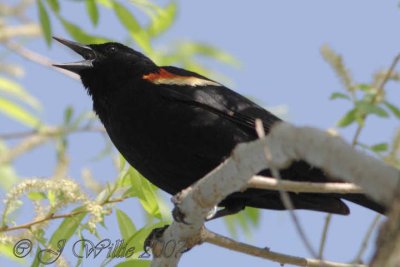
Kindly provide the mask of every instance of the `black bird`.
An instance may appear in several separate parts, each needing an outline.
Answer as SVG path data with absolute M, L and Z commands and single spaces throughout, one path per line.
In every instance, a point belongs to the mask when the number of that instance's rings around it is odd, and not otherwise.
M 170 66 L 159 67 L 145 55 L 119 43 L 92 44 L 85 45 L 55 37 L 54 39 L 70 48 L 83 57 L 83 61 L 54 65 L 78 74 L 93 101 L 93 108 L 103 124 L 114 145 L 130 164 L 155 185 L 171 194 L 175 194 L 197 181 L 221 163 L 231 152 L 238 143 L 256 140 L 255 122 L 257 118 L 261 119 L 267 135 L 272 125 L 281 120 L 269 112 L 248 99 L 224 86 L 220 83 L 188 70 Z M 349 207 L 340 199 L 345 199 L 381 213 L 385 212 L 384 207 L 361 194 L 341 194 L 289 193 L 295 208 L 327 212 L 338 214 L 349 214 Z M 247 206 L 266 209 L 281 210 L 285 209 L 278 192 L 269 190 L 249 189 L 243 192 L 237 192 L 230 195 L 218 205 L 223 208 L 213 218 L 237 212 Z M 300 160 L 281 172 L 282 179 L 298 181 L 323 182 L 330 181 L 322 171 Z M 260 175 L 271 176 L 269 170 L 263 170 Z

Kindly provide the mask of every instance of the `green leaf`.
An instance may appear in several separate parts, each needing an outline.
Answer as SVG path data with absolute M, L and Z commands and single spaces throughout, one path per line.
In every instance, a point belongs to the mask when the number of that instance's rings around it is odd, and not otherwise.
M 72 114 L 73 116 L 73 111 L 74 111 L 72 106 L 67 106 L 67 107 L 64 112 L 64 125 L 69 125 L 71 122 Z
M 40 244 L 45 245 L 47 241 L 46 237 L 45 236 L 45 231 L 42 229 L 38 229 L 34 231 L 33 230 L 34 239 L 38 241 Z
M 3 192 L 7 192 L 10 187 L 16 183 L 19 179 L 12 165 L 10 164 L 0 164 L 0 178 L 1 176 L 0 183 L 0 188 L 5 190 Z M 9 150 L 5 143 L 0 140 L 0 155 L 4 154 L 9 153 Z
M 158 222 L 158 223 L 151 225 L 143 227 L 137 231 L 131 236 L 128 238 L 127 243 L 128 246 L 132 246 L 139 250 L 137 251 L 142 251 L 143 245 L 145 240 L 151 232 L 153 229 L 158 228 L 165 226 L 165 223 L 163 222 Z
M 176 3 L 172 0 L 165 8 L 161 8 L 157 9 L 156 15 L 151 15 L 151 22 L 148 27 L 147 32 L 148 32 L 150 36 L 154 37 L 158 36 L 169 28 L 170 28 L 175 19 L 176 15 L 177 7 Z
M 151 215 L 161 220 L 162 220 L 162 214 L 159 207 L 155 191 L 151 184 L 133 168 L 131 166 L 127 173 L 129 175 L 131 183 L 131 188 L 134 194 L 138 197 L 141 204 L 144 209 Z
M 127 249 L 132 247 L 135 248 L 135 256 L 139 257 L 142 255 L 141 251 L 143 251 L 143 245 L 145 240 L 149 235 L 152 231 L 153 229 L 158 228 L 165 226 L 165 222 L 158 222 L 158 223 L 151 225 L 150 225 L 143 227 L 137 231 L 131 236 L 126 240 L 126 247 Z M 109 266 L 107 265 L 112 259 L 112 257 L 109 258 L 104 260 L 101 266 Z
M 0 243 L 0 254 L 6 257 L 11 260 L 18 262 L 19 264 L 23 264 L 23 266 L 26 266 L 26 260 L 23 258 L 16 257 L 14 253 L 14 244 L 2 243 Z
M 50 19 L 48 15 L 47 11 L 41 0 L 39 0 L 37 1 L 39 14 L 39 19 L 42 30 L 47 44 L 48 45 L 50 46 L 52 39 L 52 32 L 51 28 Z
M 136 232 L 136 228 L 135 226 L 128 215 L 121 210 L 117 209 L 116 210 L 116 215 L 119 227 L 120 232 L 123 239 L 126 240 L 130 237 Z
M 261 215 L 259 209 L 245 207 L 247 208 L 243 211 L 232 216 L 228 216 L 224 217 L 224 222 L 227 227 L 228 231 L 233 237 L 237 237 L 238 233 L 239 228 L 240 229 L 247 235 L 245 236 L 251 237 L 252 233 L 252 229 L 259 224 Z
M 380 117 L 384 117 L 385 118 L 389 116 L 389 114 L 382 108 L 377 105 L 373 104 L 364 101 L 360 101 L 356 103 L 356 109 L 362 114 L 366 114 L 366 115 L 370 114 L 374 114 Z
M 78 26 L 72 23 L 61 17 L 59 17 L 61 22 L 63 26 L 70 35 L 77 41 L 83 43 L 97 44 L 102 43 L 110 42 L 110 40 L 106 38 L 97 36 L 91 35 L 87 33 Z
M 3 98 L 0 98 L 0 111 L 19 122 L 30 127 L 37 127 L 39 124 L 39 119 L 34 116 L 29 112 L 25 110 L 21 107 Z
M 132 259 L 134 260 L 129 260 L 124 262 L 118 263 L 120 264 L 115 265 L 115 267 L 133 267 L 131 266 L 138 267 L 149 267 L 151 265 L 151 261 L 147 260 Z
M 48 191 L 47 197 L 51 206 L 54 206 L 55 205 L 57 200 L 57 196 L 55 192 L 53 190 L 49 190 L 51 191 Z
M 47 0 L 47 2 L 50 7 L 54 12 L 59 13 L 60 9 L 60 4 L 59 6 L 58 0 Z
M 95 0 L 86 0 L 86 8 L 91 21 L 95 27 L 98 23 L 99 19 L 99 14 L 96 2 Z
M 357 110 L 354 108 L 349 111 L 338 121 L 337 126 L 340 127 L 345 127 L 351 124 L 356 120 Z
M 113 4 L 113 8 L 116 15 L 121 23 L 128 31 L 130 35 L 137 43 L 141 47 L 145 53 L 150 53 L 151 49 L 150 39 L 148 33 L 144 30 L 136 19 L 126 7 L 114 0 Z
M 75 267 L 77 267 L 81 266 L 84 258 L 84 256 L 83 258 L 85 246 L 84 242 L 81 242 L 81 246 L 80 247 L 79 252 L 80 253 L 76 254 L 82 257 L 78 257 L 77 264 L 76 262 Z M 84 240 L 85 238 L 82 233 L 82 229 L 78 229 L 77 233 L 78 239 L 79 240 Z
M 380 143 L 375 145 L 374 145 L 370 147 L 371 150 L 375 152 L 384 152 L 388 150 L 388 144 L 386 143 Z
M 112 7 L 113 0 L 98 0 L 96 1 L 105 7 L 109 8 L 113 8 Z
M 330 100 L 339 99 L 346 99 L 350 100 L 350 97 L 347 95 L 343 93 L 337 92 L 335 92 L 331 94 L 330 99 Z
M 124 171 L 126 164 L 126 159 L 124 158 L 122 154 L 119 154 L 118 160 L 119 158 L 118 164 L 119 162 L 119 172 L 122 173 L 120 172 Z
M 41 264 L 39 260 L 39 255 L 41 251 L 41 249 L 38 245 L 34 258 L 34 261 L 32 262 L 31 267 L 39 267 Z
M 388 102 L 389 101 L 384 101 L 383 103 L 399 120 L 400 118 L 400 109 L 394 105 Z
M 229 233 L 233 238 L 237 238 L 238 234 L 237 227 L 237 221 L 236 214 L 232 216 L 227 216 L 223 217 L 224 222 Z
M 81 122 L 85 121 L 86 126 L 89 126 L 95 121 L 96 117 L 96 116 L 93 111 L 85 111 L 76 116 L 75 120 L 71 123 L 71 127 L 73 128 L 77 128 L 80 124 Z
M 17 98 L 25 103 L 38 110 L 40 110 L 41 106 L 38 100 L 32 96 L 17 83 L 3 77 L 0 77 L 0 92 L 4 92 L 4 93 Z
M 12 187 L 18 180 L 18 177 L 15 171 L 12 166 L 13 165 L 7 164 L 1 164 L 0 167 L 0 178 L 1 176 L 0 183 L 0 188 L 6 191 Z M 1 151 L 0 153 L 1 155 Z
M 195 55 L 199 55 L 206 56 L 226 64 L 233 66 L 240 66 L 240 62 L 231 55 L 217 48 L 207 44 L 198 43 L 184 42 L 186 43 L 182 43 L 178 46 L 177 51 L 186 57 L 187 57 Z
M 53 249 L 58 249 L 57 244 L 60 240 L 64 240 L 68 241 L 75 232 L 81 223 L 84 218 L 87 214 L 85 211 L 81 213 L 71 217 L 65 218 L 63 221 L 51 237 L 49 243 L 49 247 Z M 82 207 L 79 207 L 75 209 L 71 212 L 74 212 L 82 210 Z
M 372 90 L 373 88 L 372 89 L 371 85 L 367 84 L 357 84 L 355 87 L 355 88 L 360 90 L 363 91 L 368 92 Z
M 102 190 L 96 197 L 95 201 L 99 203 L 101 203 L 107 200 L 107 199 L 110 195 L 110 190 L 112 189 L 110 189 L 108 184 L 107 183 L 107 187 Z
M 45 199 L 47 198 L 46 194 L 45 194 L 42 192 L 29 192 L 27 195 L 29 199 L 34 200 L 40 200 Z
M 247 218 L 250 219 L 251 223 L 255 226 L 257 226 L 259 224 L 261 216 L 260 210 L 255 208 L 247 207 L 244 211 Z

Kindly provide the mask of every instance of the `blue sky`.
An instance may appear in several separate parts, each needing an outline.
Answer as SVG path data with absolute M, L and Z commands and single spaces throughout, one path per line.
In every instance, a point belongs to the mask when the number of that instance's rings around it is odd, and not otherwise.
M 332 127 L 345 111 L 350 108 L 350 104 L 340 100 L 330 102 L 329 97 L 332 92 L 344 90 L 333 72 L 320 55 L 320 47 L 326 43 L 342 55 L 356 82 L 369 82 L 375 71 L 389 66 L 394 56 L 400 52 L 400 40 L 396 31 L 400 22 L 400 11 L 397 1 L 354 0 L 350 1 L 291 1 L 287 0 L 275 1 L 250 0 L 246 1 L 212 0 L 197 1 L 179 1 L 178 19 L 172 28 L 155 43 L 160 48 L 177 39 L 186 39 L 206 42 L 221 48 L 235 56 L 241 63 L 241 68 L 235 69 L 212 62 L 207 62 L 208 66 L 230 78 L 232 89 L 256 99 L 261 103 L 268 106 L 286 105 L 288 109 L 288 119 L 296 125 L 308 125 L 324 129 Z M 45 108 L 42 116 L 47 123 L 56 124 L 62 121 L 63 108 L 69 104 L 74 105 L 77 112 L 91 109 L 91 101 L 79 83 L 53 71 L 11 56 L 9 60 L 16 60 L 26 68 L 26 75 L 21 82 L 34 95 L 41 100 Z M 325 253 L 326 259 L 343 262 L 352 260 L 374 215 L 371 211 L 351 205 L 351 216 L 334 216 Z M 263 211 L 260 226 L 254 230 L 251 239 L 239 234 L 238 239 L 276 251 L 298 256 L 309 256 L 297 234 L 287 212 Z M 71 135 L 70 142 L 71 165 L 70 176 L 78 179 L 82 166 L 89 166 L 97 178 L 104 182 L 113 180 L 115 172 L 110 161 L 91 161 L 92 157 L 104 147 L 102 137 L 91 133 Z M 181 266 L 227 265 L 232 266 L 278 266 L 278 264 L 225 250 L 205 243 L 182 256 Z M 46 146 L 18 159 L 14 164 L 20 176 L 47 176 L 51 174 L 54 161 L 54 150 L 51 143 Z M 77 3 L 65 1 L 65 14 L 70 20 L 78 21 L 88 29 L 119 41 L 126 39 L 124 32 L 113 15 L 103 11 L 98 29 L 92 29 L 83 10 L 79 10 Z M 367 120 L 367 126 L 360 137 L 363 142 L 373 144 L 388 140 L 392 137 L 398 122 L 394 120 L 383 120 L 372 117 Z M 320 213 L 302 211 L 297 213 L 314 247 L 318 248 L 325 215 Z M 42 39 L 28 44 L 29 48 L 60 62 L 70 61 L 73 55 L 62 46 L 54 44 L 49 50 Z M 119 205 L 139 226 L 142 219 L 133 201 Z M 1 132 L 20 130 L 24 128 L 0 116 Z M 208 228 L 222 234 L 228 234 L 225 226 L 221 219 L 207 224 Z M 117 239 L 119 235 L 114 218 L 109 218 L 108 238 Z M 390 83 L 388 87 L 388 97 L 395 100 L 399 98 L 398 84 Z M 350 140 L 354 134 L 354 126 L 340 131 L 345 139 Z M 68 37 L 58 24 L 54 24 L 54 35 Z M 31 16 L 36 19 L 36 10 L 32 10 Z M 89 266 L 94 263 L 88 260 L 83 266 Z M 372 255 L 369 248 L 367 255 Z

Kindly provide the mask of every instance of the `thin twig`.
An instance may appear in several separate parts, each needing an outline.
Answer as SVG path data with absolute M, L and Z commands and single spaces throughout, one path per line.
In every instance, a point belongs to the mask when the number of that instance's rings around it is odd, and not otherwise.
M 381 94 L 384 89 L 384 87 L 389 80 L 400 59 L 400 54 L 398 54 L 393 60 L 389 69 L 386 73 L 382 81 L 377 88 L 377 90 L 371 101 L 373 103 L 375 103 L 378 99 L 379 95 Z M 353 147 L 358 144 L 358 140 L 365 125 L 359 124 L 358 125 L 354 135 L 352 142 Z M 327 231 L 323 233 L 324 241 L 325 243 L 326 239 L 326 232 L 327 232 L 329 228 L 330 220 L 329 220 L 328 224 L 323 227 Z M 367 117 L 366 113 L 364 116 L 363 114 L 362 120 L 363 120 Z M 321 246 L 324 247 L 324 244 L 321 243 Z M 360 253 L 363 248 L 361 248 L 359 252 Z M 321 250 L 320 253 L 324 253 Z M 330 216 L 332 215 L 327 215 Z
M 366 267 L 365 265 L 353 264 L 339 263 L 335 262 L 323 261 L 317 259 L 313 259 L 298 257 L 293 256 L 270 251 L 270 250 L 265 248 L 261 248 L 240 242 L 236 241 L 232 239 L 204 229 L 202 234 L 204 237 L 204 241 L 224 248 L 266 259 L 280 263 L 281 265 L 288 264 L 299 266 L 316 267 L 322 267 L 320 266 L 329 267 Z
M 53 136 L 61 134 L 75 133 L 82 132 L 97 132 L 106 133 L 104 128 L 105 127 L 88 125 L 80 128 L 76 128 L 56 127 L 46 127 L 45 129 L 35 130 L 25 131 L 6 133 L 1 133 L 0 135 L 0 139 L 6 140 L 11 139 L 16 139 L 29 137 L 35 135 L 40 135 Z
M 33 23 L 29 23 L 27 24 L 15 26 L 5 26 L 1 28 L 0 35 L 0 42 L 5 44 L 6 42 L 12 38 L 21 36 L 24 37 L 36 37 L 40 36 L 41 32 L 41 31 L 38 25 Z
M 6 153 L 0 154 L 0 165 L 3 164 L 9 163 L 22 154 L 33 149 L 38 146 L 50 140 L 49 139 L 48 137 L 43 135 L 35 135 L 24 139 L 18 144 L 8 151 Z
M 323 229 L 322 236 L 320 241 L 319 254 L 318 258 L 321 260 L 323 260 L 323 255 L 326 243 L 328 230 L 329 229 L 332 217 L 332 214 L 330 213 L 328 213 L 325 218 L 324 228 Z
M 67 218 L 75 216 L 89 211 L 85 210 L 78 210 L 80 211 L 76 211 L 64 214 L 57 215 L 51 214 L 41 219 L 40 219 L 23 224 L 15 226 L 10 226 L 12 227 L 6 226 L 0 227 L 0 232 L 5 232 L 23 229 L 29 229 L 34 225 L 42 223 L 46 221 L 64 218 Z M 103 205 L 120 202 L 124 201 L 127 198 L 125 197 L 121 198 L 110 199 L 100 204 Z
M 374 218 L 374 219 L 370 225 L 364 238 L 361 245 L 356 257 L 355 258 L 354 262 L 357 263 L 361 262 L 361 259 L 367 248 L 369 241 L 369 240 L 371 237 L 374 229 L 375 229 L 379 222 L 382 216 L 379 214 L 377 214 Z
M 59 72 L 75 80 L 80 80 L 78 75 L 73 73 L 69 71 L 58 68 L 51 66 L 55 63 L 54 62 L 48 58 L 42 55 L 32 51 L 20 45 L 15 42 L 10 41 L 4 42 L 3 41 L 3 45 L 24 58 L 43 66 L 50 67 L 54 70 Z
M 56 127 L 48 127 L 44 129 L 37 131 L 32 131 L 15 133 L 0 135 L 0 139 L 5 136 L 7 140 L 7 136 L 10 140 L 12 137 L 19 138 L 22 136 L 28 136 L 12 148 L 6 153 L 0 155 L 0 164 L 7 163 L 13 161 L 17 157 L 26 152 L 31 150 L 36 147 L 48 141 L 52 138 L 64 134 L 80 132 L 105 132 L 105 129 L 102 127 L 93 127 L 89 125 L 78 129 L 74 128 Z
M 38 134 L 38 131 L 36 130 L 32 130 L 30 131 L 24 131 L 18 132 L 4 133 L 0 134 L 0 139 L 6 140 L 7 139 L 14 139 L 25 138 L 31 136 L 35 134 Z
M 376 92 L 370 102 L 374 104 L 378 99 L 379 95 L 383 92 L 384 88 L 384 87 L 389 80 L 397 65 L 400 60 L 400 54 L 398 54 L 393 60 L 389 69 L 386 73 L 385 77 L 384 78 L 378 87 Z M 365 125 L 359 124 L 356 130 L 356 132 L 353 138 L 352 143 L 353 146 L 357 144 L 358 143 L 358 139 L 364 126 Z M 362 117 L 362 121 L 363 120 L 365 119 L 367 115 L 365 113 Z
M 278 181 L 276 178 L 260 176 L 254 176 L 249 180 L 248 184 L 248 188 L 254 188 L 272 190 L 276 190 L 279 188 L 285 191 L 297 193 L 324 193 L 328 194 L 331 193 L 344 194 L 348 194 L 363 193 L 362 189 L 358 186 L 354 184 L 350 183 L 326 183 L 304 182 L 299 182 L 286 180 L 282 180 Z
M 386 84 L 390 79 L 391 76 L 400 60 L 400 52 L 392 61 L 391 65 L 389 69 L 386 73 L 382 81 L 377 88 L 377 90 L 371 101 L 373 104 L 377 101 L 379 96 L 383 91 Z M 365 237 L 357 254 L 355 262 L 359 262 L 360 261 L 362 256 L 366 249 L 369 240 L 373 230 L 374 230 L 379 221 L 380 217 L 381 216 L 377 215 L 369 228 Z M 358 142 L 359 137 L 363 128 L 364 128 L 364 125 L 360 124 L 359 123 L 352 141 L 352 146 L 354 147 Z M 363 121 L 367 116 L 366 114 L 362 117 Z

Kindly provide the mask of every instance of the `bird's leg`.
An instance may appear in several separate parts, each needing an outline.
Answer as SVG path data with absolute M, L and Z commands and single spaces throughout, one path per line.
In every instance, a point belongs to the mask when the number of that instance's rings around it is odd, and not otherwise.
M 165 225 L 165 226 L 158 228 L 153 229 L 147 237 L 144 242 L 143 247 L 145 253 L 148 254 L 148 249 L 151 248 L 152 248 L 154 242 L 160 238 L 162 238 L 161 237 L 166 229 L 167 229 L 169 225 Z
M 185 221 L 185 214 L 182 212 L 181 211 L 178 206 L 175 206 L 172 212 L 172 216 L 174 220 L 174 221 L 188 225 L 189 225 L 189 223 Z
M 150 257 L 149 248 L 152 249 L 154 249 L 154 245 L 161 240 L 158 240 L 162 237 L 165 231 L 169 226 L 170 225 L 165 225 L 162 227 L 153 229 L 149 235 L 147 237 L 144 242 L 143 247 L 144 253 L 143 253 L 138 257 L 143 258 L 148 258 Z M 180 251 L 182 254 L 190 250 L 191 248 L 192 247 L 188 248 L 184 248 L 186 249 Z

